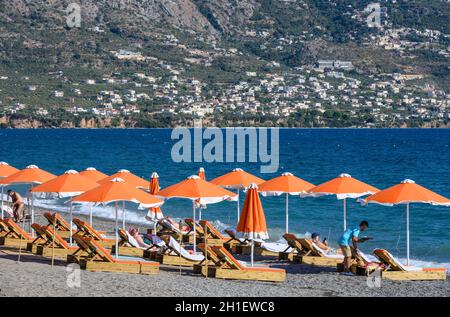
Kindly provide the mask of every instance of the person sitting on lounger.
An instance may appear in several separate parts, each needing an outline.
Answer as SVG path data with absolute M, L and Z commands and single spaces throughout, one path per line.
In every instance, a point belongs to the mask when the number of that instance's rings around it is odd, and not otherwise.
M 312 241 L 315 245 L 326 253 L 328 253 L 332 251 L 332 250 L 328 245 L 328 243 L 326 239 L 324 239 L 321 243 L 320 239 L 320 235 L 317 233 L 312 233 L 311 237 Z
M 24 204 L 23 199 L 20 194 L 14 191 L 8 189 L 7 194 L 10 198 L 11 198 L 13 211 L 15 222 L 20 222 L 25 216 Z
M 349 229 L 345 231 L 339 240 L 339 245 L 341 249 L 344 256 L 343 267 L 344 265 L 344 270 L 343 274 L 348 275 L 354 275 L 350 271 L 351 268 L 352 250 L 350 246 L 351 243 L 356 253 L 358 250 L 358 244 L 369 240 L 369 238 L 359 238 L 359 234 L 367 230 L 369 225 L 367 221 L 363 220 L 360 224 L 358 228 L 353 229 Z
M 148 249 L 149 247 L 150 249 L 150 245 L 146 243 L 140 233 L 139 228 L 135 228 L 137 229 L 131 229 L 129 230 L 129 234 L 135 239 L 139 246 L 139 247 Z

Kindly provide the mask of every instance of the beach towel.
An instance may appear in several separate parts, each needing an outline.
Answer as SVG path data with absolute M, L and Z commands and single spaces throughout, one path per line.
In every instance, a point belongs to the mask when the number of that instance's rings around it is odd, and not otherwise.
M 316 251 L 322 255 L 323 257 L 330 258 L 340 259 L 344 259 L 344 256 L 340 254 L 327 254 L 324 250 L 320 248 L 313 242 L 311 243 L 315 251 Z
M 141 249 L 145 249 L 146 248 L 142 248 L 137 241 L 130 233 L 126 231 L 127 239 L 129 244 L 133 247 Z
M 293 249 L 286 244 L 269 242 L 263 242 L 260 247 L 268 251 L 276 253 L 285 252 L 289 253 L 293 251 Z
M 169 244 L 170 247 L 180 253 L 183 258 L 193 261 L 198 262 L 202 261 L 204 258 L 204 256 L 200 254 L 198 255 L 192 254 L 190 253 L 185 249 L 172 237 L 170 237 Z

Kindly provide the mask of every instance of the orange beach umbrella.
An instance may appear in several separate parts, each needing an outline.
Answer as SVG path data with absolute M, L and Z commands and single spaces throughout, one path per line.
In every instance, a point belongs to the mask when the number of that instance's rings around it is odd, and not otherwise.
M 123 169 L 112 175 L 106 178 L 99 181 L 98 182 L 98 183 L 103 184 L 107 183 L 116 178 L 120 178 L 122 179 L 129 184 L 137 188 L 148 189 L 150 184 L 149 183 L 149 182 L 131 173 L 130 171 Z
M 306 192 L 316 186 L 302 179 L 295 176 L 291 173 L 284 173 L 280 176 L 265 182 L 259 185 L 259 192 L 264 196 L 279 196 L 286 193 L 286 233 L 290 232 L 289 231 L 289 195 L 299 195 Z
M 140 207 L 147 208 L 157 207 L 162 205 L 163 201 L 154 196 L 134 187 L 120 178 L 115 178 L 110 181 L 103 184 L 72 199 L 72 202 L 78 203 L 85 202 L 104 205 L 112 203 L 115 203 L 115 215 L 116 255 L 117 258 L 118 254 L 118 202 L 122 201 L 123 202 L 127 201 L 136 203 L 140 205 Z
M 19 171 L 18 169 L 9 165 L 8 163 L 4 162 L 0 162 L 0 179 L 7 177 Z M 3 220 L 4 216 L 4 186 L 2 185 L 0 185 L 1 189 L 1 217 Z
M 303 197 L 305 196 L 318 197 L 328 195 L 336 195 L 338 200 L 343 200 L 343 209 L 344 227 L 344 231 L 347 230 L 346 215 L 346 198 L 356 198 L 367 195 L 372 194 L 379 192 L 379 189 L 367 184 L 360 181 L 352 177 L 348 174 L 344 173 L 333 179 L 317 186 L 308 191 L 308 193 L 299 195 Z
M 70 197 L 76 196 L 99 186 L 99 184 L 73 170 L 69 170 L 63 174 L 53 179 L 36 187 L 31 190 L 32 193 L 37 193 L 53 195 L 57 198 Z M 72 204 L 70 204 L 70 226 L 72 229 L 73 222 Z M 72 243 L 72 230 L 70 232 L 70 243 Z
M 99 171 L 92 167 L 90 167 L 85 170 L 81 172 L 80 171 L 80 175 L 84 176 L 92 180 L 93 181 L 98 182 L 108 177 L 109 176 Z
M 266 181 L 249 173 L 240 168 L 236 168 L 230 172 L 214 179 L 210 182 L 216 185 L 226 188 L 235 189 L 237 190 L 237 222 L 240 218 L 239 214 L 240 212 L 239 200 L 240 190 L 245 189 L 253 183 L 258 185 Z
M 217 203 L 226 200 L 233 200 L 237 199 L 237 195 L 234 193 L 201 179 L 196 175 L 194 175 L 189 177 L 185 180 L 159 191 L 156 195 L 162 199 L 179 198 L 189 199 L 193 201 L 194 237 L 194 249 L 196 252 L 196 232 L 195 228 L 196 222 L 196 204 L 203 205 Z
M 160 188 L 159 181 L 159 175 L 155 172 L 151 174 L 150 182 L 150 186 L 149 190 L 150 194 L 155 195 L 159 192 Z M 152 220 L 158 220 L 163 218 L 164 216 L 163 215 L 160 207 L 154 207 L 149 209 L 148 217 Z
M 246 238 L 251 240 L 251 263 L 253 267 L 253 259 L 254 239 L 264 239 L 264 240 L 269 238 L 268 233 L 263 207 L 261 203 L 260 198 L 258 192 L 258 187 L 256 184 L 252 184 L 248 187 L 247 191 L 242 212 L 237 228 L 237 235 L 241 237 Z
M 29 165 L 24 169 L 17 172 L 1 180 L 0 181 L 0 185 L 4 185 L 4 186 L 16 184 L 30 184 L 32 189 L 35 184 L 41 184 L 46 182 L 56 177 L 56 176 L 39 168 L 35 165 Z M 32 195 L 31 200 L 31 222 L 34 223 L 34 200 Z
M 381 191 L 360 201 L 364 204 L 374 203 L 389 206 L 402 204 L 406 205 L 406 215 L 407 235 L 406 239 L 407 245 L 407 265 L 409 265 L 410 259 L 410 235 L 409 224 L 410 220 L 409 211 L 409 207 L 411 203 L 422 203 L 441 206 L 450 206 L 450 200 L 423 187 L 411 180 L 407 179 L 396 185 Z

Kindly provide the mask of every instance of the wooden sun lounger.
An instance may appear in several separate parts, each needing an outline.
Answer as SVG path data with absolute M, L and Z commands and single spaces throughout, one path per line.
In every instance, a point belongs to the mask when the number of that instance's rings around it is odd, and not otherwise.
M 70 246 L 60 235 L 53 230 L 52 226 L 45 226 L 47 227 L 42 227 L 43 233 L 46 237 L 47 240 L 45 244 L 37 246 L 36 253 L 38 255 L 46 257 L 54 257 L 58 259 L 66 259 L 68 255 L 75 253 L 79 248 L 75 246 Z M 79 256 L 83 255 L 80 251 Z
M 205 236 L 204 236 L 206 233 L 207 237 L 208 245 L 222 245 L 231 239 L 229 237 L 225 237 L 210 223 L 206 220 L 200 220 L 199 223 L 202 228 L 204 232 L 203 236 L 197 237 L 197 242 L 200 243 L 204 242 Z M 206 227 L 206 231 L 204 231 L 205 226 Z
M 96 242 L 104 247 L 111 248 L 112 245 L 115 245 L 115 240 L 113 239 L 108 239 L 103 237 L 103 233 L 98 231 L 91 227 L 88 223 L 81 220 L 77 218 L 74 218 L 73 221 L 79 230 L 74 234 L 80 236 L 87 238 L 93 238 Z
M 157 223 L 158 228 L 157 229 L 157 235 L 159 236 L 170 235 L 174 237 L 179 242 L 181 238 L 183 242 L 193 242 L 192 238 L 191 237 L 190 232 L 185 232 L 173 226 L 173 224 L 166 218 L 162 218 L 164 219 L 160 219 Z
M 299 240 L 296 236 L 292 234 L 287 233 L 283 235 L 283 237 L 287 242 L 288 246 L 293 250 L 291 252 L 287 252 L 287 249 L 285 252 L 281 252 L 278 254 L 279 260 L 283 260 L 294 261 L 294 257 L 295 255 L 304 253 L 304 252 L 303 248 Z
M 179 266 L 192 267 L 197 264 L 198 264 L 204 260 L 193 260 L 189 258 L 184 256 L 184 253 L 189 252 L 182 249 L 181 252 L 178 248 L 180 247 L 177 241 L 176 244 L 178 245 L 175 248 L 171 246 L 171 239 L 175 239 L 172 237 L 168 235 L 160 237 L 165 242 L 167 247 L 164 251 L 156 253 L 155 260 L 162 264 L 172 266 Z
M 35 223 L 31 225 L 32 229 L 34 230 L 36 234 L 36 238 L 31 242 L 27 243 L 27 245 L 26 250 L 29 252 L 36 253 L 36 252 L 38 245 L 46 244 L 47 238 L 44 232 L 43 227 L 36 223 Z
M 118 272 L 142 274 L 155 274 L 159 273 L 159 262 L 139 261 L 116 259 L 93 238 L 84 238 L 80 236 L 75 236 L 75 241 L 84 252 L 88 254 L 87 256 L 79 260 L 79 262 L 81 269 L 92 271 L 113 272 Z
M 313 245 L 311 240 L 302 238 L 297 238 L 298 243 L 301 245 L 301 252 L 293 257 L 293 261 L 296 263 L 306 264 L 318 266 L 335 267 L 340 263 L 342 263 L 344 258 L 340 256 L 328 256 L 325 254 L 318 251 Z
M 249 246 L 250 245 L 250 241 L 246 239 L 241 239 L 237 238 L 234 231 L 230 230 L 225 230 L 225 234 L 226 232 L 230 238 L 226 241 L 223 245 L 226 249 L 232 253 L 237 254 L 242 254 L 242 250 L 245 246 Z
M 189 243 L 193 243 L 194 235 L 193 236 L 194 228 L 194 223 L 193 219 L 189 218 L 187 218 L 184 220 L 190 229 L 186 236 L 185 235 L 183 243 L 184 242 Z M 200 224 L 197 223 L 195 227 L 195 229 L 197 240 L 199 240 L 199 238 L 204 237 L 204 231 Z
M 0 237 L 6 236 L 9 232 L 10 231 L 8 227 L 2 218 L 1 220 L 0 218 Z
M 6 225 L 8 232 L 4 236 L 0 237 L 0 245 L 2 246 L 14 248 L 22 248 L 25 250 L 28 243 L 34 242 L 34 238 L 27 233 L 17 224 L 11 219 L 7 219 L 2 221 L 4 225 Z
M 56 231 L 58 235 L 64 238 L 68 238 L 70 235 L 70 225 L 60 214 L 55 212 L 56 213 L 51 214 L 50 212 L 46 212 L 45 214 L 44 212 L 44 216 L 48 222 L 48 225 L 56 228 Z
M 393 280 L 446 280 L 447 272 L 445 268 L 416 268 L 408 267 L 403 265 L 394 257 L 387 251 L 383 249 L 375 249 L 373 253 L 380 261 L 386 265 L 386 269 L 381 271 L 381 276 L 386 279 Z
M 238 261 L 222 246 L 215 245 L 217 246 L 208 246 L 208 250 L 207 254 L 209 259 L 209 255 L 214 262 L 214 266 L 208 266 L 207 275 L 210 277 L 226 279 L 251 280 L 277 282 L 284 282 L 286 278 L 286 270 L 266 267 L 248 267 L 243 265 Z M 200 268 L 202 275 L 206 275 L 205 266 L 201 267 Z M 198 265 L 195 270 L 199 270 Z

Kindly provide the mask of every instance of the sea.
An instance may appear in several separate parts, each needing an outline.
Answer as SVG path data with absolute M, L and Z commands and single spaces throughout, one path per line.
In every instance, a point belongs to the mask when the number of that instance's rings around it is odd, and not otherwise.
M 345 173 L 383 190 L 407 178 L 446 197 L 450 197 L 450 129 L 279 129 L 279 169 L 272 173 L 261 173 L 261 162 L 174 162 L 172 150 L 177 141 L 172 139 L 172 129 L 60 129 L 20 130 L 6 129 L 0 131 L 0 160 L 21 169 L 32 163 L 58 176 L 70 169 L 81 171 L 88 167 L 94 167 L 109 175 L 121 169 L 126 169 L 147 180 L 153 171 L 159 174 L 162 189 L 196 173 L 200 167 L 204 167 L 209 181 L 238 167 L 267 180 L 288 172 L 317 185 Z M 410 209 L 411 251 L 412 264 L 423 267 L 445 267 L 450 269 L 450 207 L 442 207 L 423 204 L 412 204 Z M 369 253 L 375 248 L 384 248 L 403 261 L 406 256 L 406 211 L 404 205 L 390 207 L 375 205 L 364 206 L 350 198 L 347 202 L 347 220 L 349 228 L 357 227 L 361 220 L 369 221 L 369 230 L 364 234 L 374 239 L 361 245 L 362 250 Z M 289 231 L 300 236 L 309 235 L 316 231 L 334 247 L 343 231 L 343 210 L 341 201 L 332 196 L 316 198 L 303 198 L 291 196 L 289 200 Z M 271 241 L 281 241 L 285 228 L 285 197 L 261 197 Z M 235 227 L 237 222 L 236 202 L 222 202 L 206 206 L 202 211 L 202 218 L 210 220 L 220 229 Z M 189 201 L 181 199 L 167 200 L 162 209 L 164 214 L 178 220 L 192 216 L 192 206 Z M 146 210 L 139 210 L 134 204 L 126 204 L 127 223 L 132 224 L 145 223 Z M 67 199 L 53 200 L 36 200 L 37 206 L 64 213 L 68 212 Z M 93 209 L 95 217 L 114 219 L 114 209 L 109 206 L 98 206 Z M 86 206 L 77 206 L 74 212 L 80 214 L 90 213 Z M 11 187 L 25 194 L 28 187 L 21 185 Z M 245 193 L 241 193 L 239 204 L 243 205 Z

